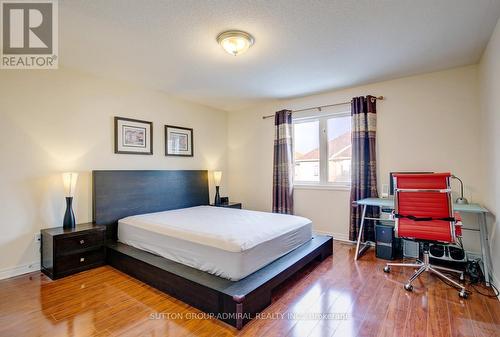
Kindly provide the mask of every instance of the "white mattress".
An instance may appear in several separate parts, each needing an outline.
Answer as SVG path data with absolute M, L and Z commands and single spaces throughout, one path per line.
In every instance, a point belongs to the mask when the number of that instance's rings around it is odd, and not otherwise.
M 122 219 L 118 222 L 118 241 L 183 264 L 235 281 L 243 278 L 312 239 L 312 225 L 309 219 L 297 216 L 209 206 L 199 206 L 188 208 L 133 216 Z

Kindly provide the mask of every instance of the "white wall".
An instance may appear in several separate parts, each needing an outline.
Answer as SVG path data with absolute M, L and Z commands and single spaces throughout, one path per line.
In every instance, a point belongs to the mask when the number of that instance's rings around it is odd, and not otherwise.
M 0 151 L 1 155 L 0 176 L 0 278 L 26 270 L 30 264 L 36 269 L 39 258 L 38 248 L 34 241 L 34 236 L 41 228 L 61 226 L 65 206 L 60 172 L 75 171 L 80 172 L 75 199 L 75 214 L 78 222 L 91 221 L 91 194 L 90 171 L 96 169 L 220 169 L 226 172 L 227 113 L 173 98 L 163 93 L 129 85 L 121 82 L 109 81 L 67 70 L 2 71 L 0 78 Z M 154 125 L 154 156 L 113 154 L 113 116 L 120 116 L 152 121 Z M 194 158 L 164 157 L 164 139 L 163 128 L 165 124 L 194 127 Z
M 471 201 L 481 201 L 479 190 L 482 180 L 480 169 L 477 76 L 477 66 L 469 66 L 445 71 L 415 76 L 301 98 L 275 102 L 228 115 L 228 154 L 230 198 L 243 202 L 245 208 L 270 211 L 272 203 L 273 118 L 264 120 L 260 117 L 284 108 L 293 109 L 347 101 L 357 95 L 384 95 L 386 99 L 378 103 L 378 121 L 377 146 L 379 186 L 388 182 L 389 171 L 408 170 L 450 171 L 463 179 L 466 185 L 466 197 Z M 348 238 L 349 208 L 349 190 L 313 190 L 295 189 L 295 213 L 312 219 L 316 230 L 331 233 L 337 238 L 344 239 Z M 470 234 L 467 241 L 468 249 L 477 250 L 477 238 L 475 234 Z
M 90 170 L 97 169 L 219 169 L 224 171 L 222 187 L 228 186 L 231 199 L 243 202 L 246 209 L 271 210 L 273 139 L 273 120 L 260 118 L 283 108 L 295 109 L 350 100 L 354 95 L 385 95 L 386 100 L 378 103 L 378 161 L 379 185 L 388 181 L 388 172 L 394 170 L 413 170 L 452 171 L 466 182 L 466 196 L 471 201 L 484 201 L 497 215 L 500 208 L 499 183 L 499 112 L 494 93 L 499 93 L 499 26 L 480 65 L 483 119 L 479 119 L 478 67 L 471 66 L 383 82 L 302 98 L 272 102 L 255 108 L 229 114 L 173 98 L 163 93 L 119 82 L 105 80 L 68 70 L 46 71 L 3 71 L 0 78 L 0 151 L 2 158 L 0 169 L 0 208 L 1 212 L 0 261 L 0 277 L 8 275 L 10 270 L 19 266 L 21 272 L 31 263 L 35 268 L 40 255 L 32 237 L 42 228 L 60 225 L 64 209 L 64 202 L 60 172 L 77 170 L 80 174 L 75 201 L 75 213 L 79 222 L 91 221 L 91 197 Z M 312 219 L 316 230 L 331 233 L 344 240 L 348 234 L 349 190 L 312 190 L 296 189 L 295 194 L 296 213 Z M 154 121 L 155 154 L 151 156 L 117 155 L 113 153 L 113 115 Z M 163 152 L 163 124 L 194 127 L 195 158 L 167 158 Z M 498 220 L 491 234 L 494 259 L 500 261 Z M 481 143 L 484 149 L 482 155 L 487 165 L 481 165 Z M 484 138 L 480 139 L 480 127 L 487 131 Z M 477 248 L 477 244 L 471 241 L 470 246 Z
M 495 274 L 496 284 L 500 285 L 500 106 L 499 102 L 500 92 L 500 20 L 499 20 L 486 50 L 482 57 L 479 67 L 479 79 L 481 110 L 482 140 L 481 146 L 484 165 L 485 184 L 484 187 L 484 200 L 486 207 L 494 214 L 489 220 L 490 245 L 492 253 L 493 267 Z

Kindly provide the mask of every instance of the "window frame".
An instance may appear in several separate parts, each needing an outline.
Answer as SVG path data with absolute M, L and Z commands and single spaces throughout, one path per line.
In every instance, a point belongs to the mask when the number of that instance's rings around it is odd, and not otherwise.
M 328 113 L 317 115 L 297 117 L 292 117 L 292 126 L 293 146 L 295 146 L 295 124 L 318 121 L 319 149 L 319 182 L 309 181 L 305 181 L 295 180 L 295 157 L 293 161 L 293 187 L 299 189 L 342 190 L 351 190 L 351 182 L 328 182 L 328 138 L 327 121 L 332 118 L 351 117 L 350 111 L 342 111 L 340 112 Z

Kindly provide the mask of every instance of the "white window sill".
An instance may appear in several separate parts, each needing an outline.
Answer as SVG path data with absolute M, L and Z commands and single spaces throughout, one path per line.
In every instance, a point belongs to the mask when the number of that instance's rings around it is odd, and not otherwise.
M 350 191 L 351 187 L 350 185 L 342 185 L 316 184 L 311 184 L 297 183 L 293 185 L 294 189 L 303 190 L 333 190 L 346 191 Z

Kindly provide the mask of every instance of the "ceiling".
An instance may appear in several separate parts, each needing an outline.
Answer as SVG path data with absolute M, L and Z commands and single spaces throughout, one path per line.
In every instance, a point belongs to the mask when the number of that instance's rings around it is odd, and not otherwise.
M 238 110 L 266 100 L 296 97 L 361 84 L 476 63 L 487 43 L 500 13 L 500 0 L 324 0 L 274 0 L 270 1 L 232 0 L 147 0 L 61 0 L 59 4 L 60 64 L 65 67 L 75 68 L 101 76 L 130 81 L 202 104 L 229 111 Z M 217 34 L 228 29 L 246 30 L 255 37 L 256 43 L 247 53 L 236 57 L 227 54 L 215 41 Z

